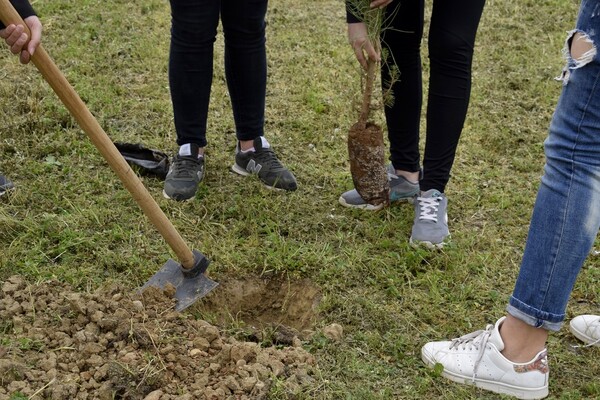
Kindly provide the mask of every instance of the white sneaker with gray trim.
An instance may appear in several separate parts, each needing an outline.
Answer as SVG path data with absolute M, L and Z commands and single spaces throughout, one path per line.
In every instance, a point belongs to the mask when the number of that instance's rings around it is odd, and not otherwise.
M 581 315 L 574 318 L 570 321 L 570 330 L 573 335 L 585 343 L 589 346 L 600 346 L 600 316 L 596 315 Z
M 526 363 L 513 363 L 501 354 L 504 344 L 498 329 L 506 317 L 497 320 L 496 325 L 488 325 L 486 329 L 475 332 L 450 341 L 429 342 L 423 347 L 421 353 L 422 360 L 431 368 L 440 363 L 443 367 L 442 376 L 455 382 L 474 385 L 480 388 L 494 392 L 511 395 L 521 399 L 540 399 L 548 396 L 548 384 L 549 372 L 546 349 L 542 350 L 530 361 Z

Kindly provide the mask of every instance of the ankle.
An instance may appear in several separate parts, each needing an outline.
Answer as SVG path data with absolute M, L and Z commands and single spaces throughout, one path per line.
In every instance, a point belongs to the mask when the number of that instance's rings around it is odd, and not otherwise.
M 418 183 L 419 179 L 419 172 L 412 172 L 400 170 L 395 170 L 396 174 L 396 175 L 401 176 L 408 180 L 409 182 L 414 183 Z
M 548 331 L 542 328 L 536 328 L 508 314 L 506 319 L 499 328 L 501 336 L 505 346 L 501 352 L 503 356 L 512 362 L 519 363 L 525 363 L 531 361 L 538 353 L 544 349 L 548 335 Z
M 245 152 L 254 150 L 254 141 L 252 140 L 241 140 L 239 141 L 240 149 L 241 151 Z
M 178 153 L 181 156 L 196 156 L 199 158 L 204 156 L 204 147 L 200 147 L 196 145 L 191 143 L 187 143 L 180 146 Z

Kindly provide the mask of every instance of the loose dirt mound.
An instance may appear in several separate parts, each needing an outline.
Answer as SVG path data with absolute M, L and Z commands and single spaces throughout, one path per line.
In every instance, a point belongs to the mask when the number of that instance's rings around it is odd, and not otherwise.
M 256 343 L 239 341 L 225 335 L 216 327 L 203 320 L 195 320 L 187 313 L 174 312 L 171 294 L 151 289 L 139 298 L 120 287 L 103 288 L 91 294 L 75 292 L 66 285 L 56 282 L 29 286 L 21 277 L 15 276 L 3 283 L 0 295 L 0 399 L 15 398 L 50 399 L 137 399 L 156 400 L 179 399 L 265 399 L 275 379 L 290 393 L 297 393 L 314 380 L 311 376 L 315 362 L 312 356 L 301 348 L 301 341 L 296 337 L 291 340 L 292 346 L 263 348 Z

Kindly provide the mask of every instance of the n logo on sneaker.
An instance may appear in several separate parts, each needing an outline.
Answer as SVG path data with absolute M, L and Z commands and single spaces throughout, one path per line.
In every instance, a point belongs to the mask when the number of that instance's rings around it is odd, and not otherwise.
M 251 173 L 258 174 L 262 168 L 262 165 L 255 162 L 255 160 L 250 160 L 247 165 L 246 168 L 247 171 Z

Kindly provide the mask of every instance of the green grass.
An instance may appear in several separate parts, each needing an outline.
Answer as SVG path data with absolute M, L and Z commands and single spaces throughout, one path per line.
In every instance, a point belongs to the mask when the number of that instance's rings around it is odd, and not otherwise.
M 285 194 L 267 191 L 255 180 L 243 179 L 229 172 L 235 144 L 234 126 L 224 80 L 222 36 L 216 43 L 215 75 L 209 117 L 206 179 L 195 201 L 183 204 L 163 200 L 161 181 L 144 177 L 144 183 L 190 245 L 201 250 L 213 261 L 210 272 L 213 278 L 281 273 L 294 278 L 309 278 L 323 290 L 319 324 L 339 323 L 344 326 L 344 341 L 332 344 L 318 335 L 305 345 L 319 360 L 317 383 L 301 397 L 324 399 L 499 398 L 483 391 L 452 384 L 423 366 L 419 348 L 427 341 L 454 337 L 483 327 L 501 317 L 517 273 L 535 195 L 544 161 L 542 144 L 561 86 L 552 79 L 562 70 L 561 49 L 566 31 L 573 27 L 577 6 L 576 2 L 527 0 L 488 1 L 476 43 L 471 104 L 448 190 L 452 246 L 439 253 L 414 250 L 407 245 L 414 211 L 406 203 L 371 215 L 338 206 L 338 195 L 351 187 L 345 134 L 356 118 L 356 102 L 359 86 L 356 62 L 346 39 L 343 5 L 339 0 L 302 1 L 274 0 L 269 5 L 268 26 L 269 79 L 266 121 L 267 135 L 283 161 L 296 173 L 300 187 L 297 192 Z M 0 199 L 0 280 L 17 273 L 37 282 L 55 277 L 84 291 L 114 279 L 135 287 L 146 281 L 171 256 L 168 247 L 32 65 L 21 67 L 6 50 L 0 56 L 0 118 L 3 122 L 0 138 L 0 169 L 20 186 L 12 196 Z M 48 1 L 34 3 L 45 25 L 44 46 L 114 141 L 138 142 L 170 153 L 176 148 L 167 78 L 169 3 L 158 1 Z M 593 398 L 600 396 L 598 348 L 571 350 L 574 339 L 565 329 L 550 337 L 551 399 Z M 582 313 L 597 313 L 600 296 L 598 258 L 590 258 L 581 274 L 568 309 L 569 317 Z M 273 398 L 286 398 L 286 392 L 275 386 Z M 374 115 L 383 124 L 381 111 Z

